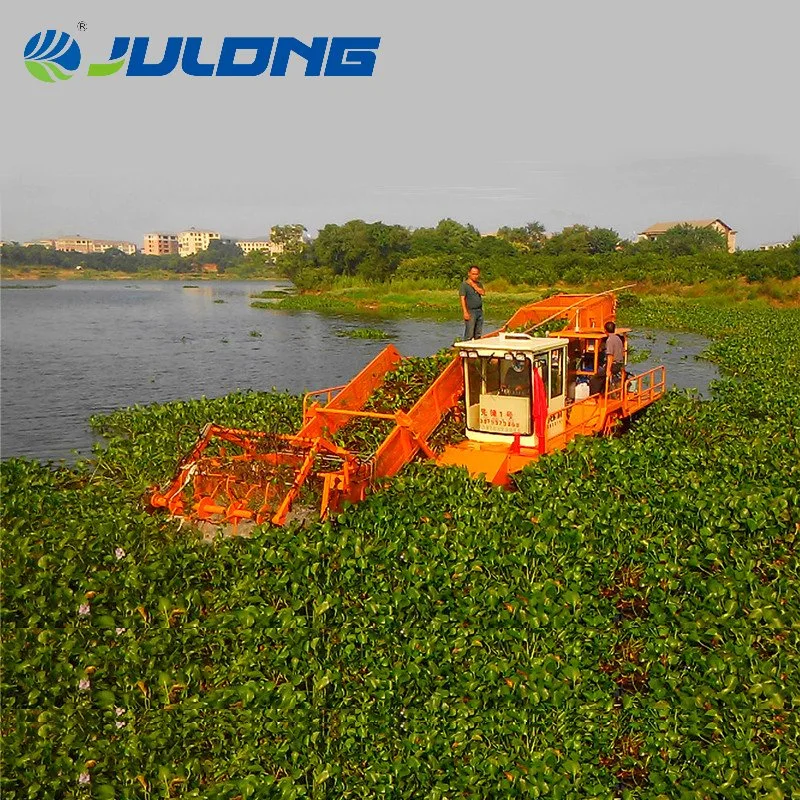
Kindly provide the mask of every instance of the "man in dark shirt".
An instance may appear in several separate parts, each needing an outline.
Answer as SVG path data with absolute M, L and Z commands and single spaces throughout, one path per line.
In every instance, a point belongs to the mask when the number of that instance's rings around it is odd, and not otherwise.
M 614 321 L 610 321 L 605 324 L 604 329 L 608 335 L 605 344 L 606 359 L 612 357 L 611 374 L 612 380 L 616 381 L 619 377 L 624 366 L 624 343 L 621 337 L 615 333 L 616 327 Z
M 462 282 L 459 292 L 465 327 L 464 339 L 468 340 L 481 337 L 483 322 L 482 301 L 485 291 L 480 280 L 480 269 L 476 266 L 471 266 L 468 273 L 468 277 Z

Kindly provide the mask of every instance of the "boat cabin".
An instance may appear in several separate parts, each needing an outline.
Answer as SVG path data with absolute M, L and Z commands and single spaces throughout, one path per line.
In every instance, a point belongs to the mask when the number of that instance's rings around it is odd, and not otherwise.
M 537 416 L 547 423 L 547 437 L 561 433 L 565 416 L 553 414 L 576 402 L 601 394 L 605 388 L 605 331 L 574 332 L 570 331 L 561 336 L 556 332 L 544 337 L 533 337 L 527 334 L 504 332 L 479 339 L 456 342 L 454 346 L 462 359 L 464 375 L 467 439 L 479 442 L 507 442 L 517 435 L 521 446 L 535 447 L 539 444 L 536 429 Z M 623 338 L 627 363 L 627 329 L 617 328 L 616 332 Z
M 564 407 L 567 394 L 567 363 L 569 339 L 556 337 L 533 337 L 523 333 L 502 333 L 480 339 L 456 342 L 454 346 L 461 356 L 464 374 L 466 413 L 466 437 L 477 442 L 511 442 L 517 435 L 521 446 L 536 447 L 538 442 L 536 427 L 537 419 L 543 426 L 548 415 Z

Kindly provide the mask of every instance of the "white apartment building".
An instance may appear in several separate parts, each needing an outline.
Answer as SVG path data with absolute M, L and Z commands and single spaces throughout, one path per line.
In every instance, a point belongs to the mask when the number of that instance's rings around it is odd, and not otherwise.
M 119 240 L 112 240 L 92 239 L 79 235 L 74 236 L 62 237 L 54 239 L 46 239 L 29 242 L 25 242 L 25 246 L 41 245 L 65 252 L 76 252 L 84 254 L 95 253 L 101 253 L 113 248 L 118 249 L 126 254 L 131 255 L 136 253 L 136 245 L 130 242 Z
M 183 257 L 193 255 L 202 250 L 206 250 L 212 240 L 218 240 L 221 238 L 219 232 L 215 232 L 191 228 L 178 234 L 178 253 Z
M 244 255 L 246 255 L 254 251 L 271 252 L 271 243 L 267 240 L 236 240 L 235 243 L 242 251 Z
M 127 255 L 131 255 L 135 254 L 137 250 L 136 245 L 130 242 L 114 240 L 92 240 L 92 252 L 104 252 L 110 249 L 114 248 L 118 249 Z

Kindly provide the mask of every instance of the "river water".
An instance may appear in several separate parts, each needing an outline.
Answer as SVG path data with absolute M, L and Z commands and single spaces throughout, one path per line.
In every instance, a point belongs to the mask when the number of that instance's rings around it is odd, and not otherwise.
M 454 322 L 443 323 L 415 320 L 360 321 L 310 312 L 281 312 L 250 308 L 250 294 L 286 286 L 278 282 L 202 281 L 185 285 L 178 281 L 74 281 L 53 282 L 4 281 L 0 293 L 2 356 L 0 362 L 1 396 L 0 453 L 2 457 L 25 456 L 43 460 L 74 460 L 75 454 L 88 455 L 95 440 L 87 426 L 90 415 L 133 405 L 199 397 L 218 397 L 239 389 L 302 391 L 345 383 L 384 347 L 388 342 L 342 338 L 337 332 L 366 325 L 381 328 L 391 336 L 391 341 L 404 355 L 429 355 L 450 344 L 464 332 L 454 301 Z M 633 366 L 634 373 L 665 362 L 671 386 L 707 388 L 708 381 L 719 376 L 714 366 L 694 358 L 708 343 L 702 336 L 651 333 L 632 339 L 635 348 L 652 350 L 650 361 Z

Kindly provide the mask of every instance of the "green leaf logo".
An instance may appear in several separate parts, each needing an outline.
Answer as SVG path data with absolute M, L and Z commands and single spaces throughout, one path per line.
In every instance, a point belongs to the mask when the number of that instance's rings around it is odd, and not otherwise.
M 77 43 L 69 34 L 50 29 L 36 34 L 29 39 L 24 51 L 25 65 L 32 76 L 41 81 L 52 83 L 69 79 L 78 68 L 80 64 L 81 56 L 80 49 Z

